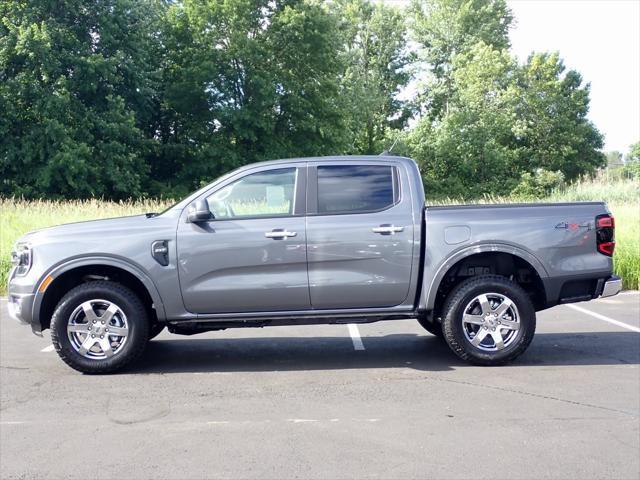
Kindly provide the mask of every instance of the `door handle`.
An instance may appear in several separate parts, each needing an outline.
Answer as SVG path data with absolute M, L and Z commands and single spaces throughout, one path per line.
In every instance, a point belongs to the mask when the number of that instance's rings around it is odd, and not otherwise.
M 401 226 L 387 225 L 380 225 L 380 226 L 372 228 L 372 232 L 377 233 L 384 235 L 392 235 L 398 232 L 402 232 L 405 228 Z
M 266 238 L 279 239 L 281 239 L 291 237 L 295 237 L 297 234 L 297 232 L 290 232 L 286 230 L 279 229 L 275 229 L 273 230 L 264 234 Z

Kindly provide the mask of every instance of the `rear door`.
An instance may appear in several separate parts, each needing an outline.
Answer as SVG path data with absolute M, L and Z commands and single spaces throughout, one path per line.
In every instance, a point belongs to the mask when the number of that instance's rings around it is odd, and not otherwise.
M 407 298 L 410 285 L 414 243 L 414 230 L 410 192 L 403 190 L 402 185 L 408 185 L 407 173 L 401 165 L 391 162 L 342 162 L 309 163 L 307 207 L 307 237 L 309 286 L 312 308 L 317 309 L 386 307 L 399 305 Z
M 187 223 L 183 217 L 178 226 L 178 240 L 179 276 L 184 304 L 188 311 L 201 314 L 212 313 L 305 310 L 310 308 L 307 272 L 305 224 L 305 198 L 306 164 L 294 164 L 284 166 L 260 167 L 231 179 L 205 195 L 215 219 L 202 223 Z

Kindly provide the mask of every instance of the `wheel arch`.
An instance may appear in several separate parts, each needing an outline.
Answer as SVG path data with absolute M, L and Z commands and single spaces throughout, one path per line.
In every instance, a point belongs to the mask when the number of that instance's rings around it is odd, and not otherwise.
M 32 315 L 32 325 L 41 331 L 49 328 L 51 316 L 60 299 L 72 288 L 87 281 L 94 279 L 105 279 L 117 281 L 133 291 L 140 297 L 148 311 L 149 318 L 162 321 L 166 318 L 164 306 L 156 286 L 147 274 L 138 267 L 130 263 L 117 258 L 103 257 L 78 258 L 77 259 L 58 265 L 43 276 L 38 283 L 35 296 Z
M 499 244 L 484 244 L 465 248 L 453 254 L 438 268 L 429 285 L 425 300 L 426 310 L 431 311 L 437 310 L 438 305 L 442 303 L 442 298 L 447 291 L 448 281 L 453 276 L 463 267 L 476 259 L 483 264 L 487 263 L 497 269 L 491 273 L 504 274 L 513 274 L 522 269 L 527 270 L 532 274 L 531 288 L 528 293 L 535 294 L 533 299 L 536 310 L 546 309 L 547 294 L 543 280 L 548 277 L 545 267 L 534 255 L 523 249 L 511 245 Z M 462 276 L 458 282 L 473 275 Z M 511 272 L 507 267 L 510 261 L 512 266 Z

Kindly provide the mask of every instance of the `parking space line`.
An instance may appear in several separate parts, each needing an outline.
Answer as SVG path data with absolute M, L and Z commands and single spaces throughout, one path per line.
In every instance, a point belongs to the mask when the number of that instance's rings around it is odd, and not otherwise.
M 354 350 L 358 351 L 359 350 L 365 350 L 359 331 L 357 324 L 348 324 L 348 328 L 353 344 Z
M 571 304 L 565 304 L 565 306 L 572 309 L 593 317 L 598 319 L 612 324 L 632 331 L 640 334 L 640 328 L 627 324 L 611 318 L 575 305 Z
M 55 349 L 54 345 L 49 345 L 40 351 L 46 353 L 54 351 Z

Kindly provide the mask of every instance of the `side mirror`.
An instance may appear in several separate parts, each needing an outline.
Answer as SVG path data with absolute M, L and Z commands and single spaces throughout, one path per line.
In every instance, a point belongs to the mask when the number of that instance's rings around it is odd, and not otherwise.
M 187 216 L 187 221 L 190 223 L 197 223 L 206 221 L 214 218 L 214 217 L 210 210 L 206 199 L 199 199 L 194 202 L 189 206 Z

